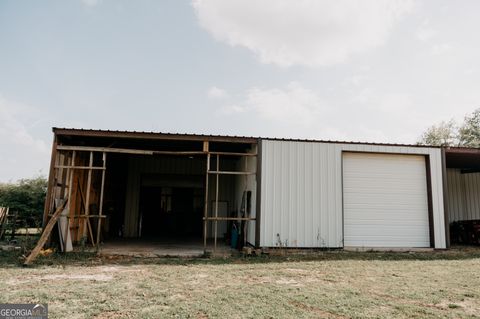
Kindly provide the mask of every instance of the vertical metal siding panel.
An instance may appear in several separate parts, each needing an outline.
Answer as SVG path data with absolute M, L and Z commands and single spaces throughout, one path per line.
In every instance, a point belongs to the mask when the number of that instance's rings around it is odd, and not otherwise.
M 449 218 L 450 222 L 458 220 L 457 219 L 457 215 L 460 208 L 458 201 L 459 192 L 458 187 L 458 181 L 457 176 L 454 169 L 447 169 L 447 177 L 448 177 L 447 181 L 449 201 L 449 210 L 450 214 Z
M 278 230 L 278 225 L 280 221 L 276 219 L 280 217 L 274 215 L 275 203 L 275 187 L 276 189 L 275 182 L 275 169 L 276 163 L 274 151 L 274 147 L 273 143 L 271 144 L 269 160 L 268 164 L 270 184 L 269 193 L 270 197 L 269 204 L 269 214 L 271 226 L 271 232 L 269 235 L 269 244 L 274 247 L 275 243 L 275 234 Z
M 477 186 L 476 179 L 474 175 L 475 174 L 467 174 L 465 175 L 469 175 L 470 184 L 469 185 L 469 193 L 470 197 L 469 200 L 471 203 L 470 218 L 473 219 L 474 219 L 476 214 L 477 208 L 477 203 L 475 199 L 474 192 Z
M 276 203 L 278 196 L 276 196 L 276 192 L 279 186 L 278 187 L 279 181 L 278 183 L 277 177 L 281 177 L 276 175 L 277 173 L 277 167 L 281 159 L 276 157 L 276 148 L 274 144 L 272 144 L 272 155 L 270 164 L 272 167 L 272 176 L 271 185 L 272 191 L 271 196 L 271 217 L 274 223 L 273 233 L 271 235 L 271 244 L 274 245 L 276 244 L 276 234 L 281 231 L 281 216 L 280 212 L 276 212 Z
M 440 177 L 441 175 L 441 169 L 440 162 L 437 157 L 437 153 L 431 150 L 427 152 L 430 168 L 431 193 L 432 205 L 433 229 L 434 243 L 434 247 L 440 248 L 442 242 L 444 237 L 444 231 L 443 235 L 439 230 L 444 221 L 443 214 L 440 212 L 443 211 L 443 204 L 440 211 L 439 203 L 438 190 L 441 185 L 438 185 L 438 171 L 440 168 Z M 440 215 L 443 218 L 440 221 Z
M 261 234 L 263 246 L 270 246 L 271 238 L 273 231 L 272 227 L 273 225 L 273 221 L 270 214 L 271 212 L 271 197 L 272 185 L 270 179 L 272 175 L 269 170 L 270 170 L 271 166 L 269 162 L 271 157 L 270 154 L 271 150 L 271 146 L 270 142 L 266 141 L 262 141 L 262 186 L 261 184 L 262 190 L 261 194 L 263 198 L 261 199 L 262 211 L 262 230 Z
M 475 209 L 473 213 L 472 219 L 480 219 L 480 206 L 479 197 L 480 175 L 479 173 L 472 173 L 472 178 L 474 181 L 474 186 L 472 190 L 472 201 L 474 201 L 475 205 Z
M 472 174 L 464 174 L 468 180 L 467 187 L 468 196 L 467 201 L 469 204 L 469 214 L 468 216 L 470 220 L 474 218 L 475 205 L 475 201 L 473 199 L 473 190 L 475 187 L 475 182 L 473 176 L 472 178 Z
M 434 189 L 436 190 L 435 194 L 432 199 L 433 205 L 433 212 L 435 217 L 438 221 L 434 229 L 435 241 L 435 248 L 446 248 L 445 227 L 449 227 L 445 224 L 443 198 L 443 188 L 442 171 L 441 150 L 437 149 L 433 149 L 430 157 L 435 163 L 435 170 L 431 170 L 432 178 L 432 193 Z
M 303 227 L 303 231 L 305 231 L 304 222 L 306 212 L 305 209 L 304 195 L 305 195 L 304 189 L 305 187 L 305 177 L 302 172 L 304 168 L 304 159 L 306 155 L 305 148 L 305 143 L 298 144 L 297 161 L 297 169 L 298 183 L 296 188 L 297 192 L 297 215 L 298 217 L 295 221 L 295 231 L 294 242 L 291 244 L 295 247 L 302 245 L 301 240 L 301 232 L 300 228 Z
M 457 200 L 458 208 L 456 216 L 456 221 L 460 220 L 466 216 L 466 200 L 463 177 L 460 173 L 460 169 L 455 171 L 455 176 L 457 188 L 456 187 L 457 195 Z
M 462 192 L 463 196 L 461 200 L 464 204 L 463 211 L 461 210 L 457 220 L 469 220 L 480 219 L 480 200 L 479 196 L 480 190 L 480 173 L 475 173 L 461 174 L 459 169 L 457 173 L 459 175 L 461 183 L 459 183 L 462 188 Z
M 480 204 L 479 199 L 480 201 L 479 195 L 478 197 L 480 186 L 480 174 L 478 173 L 473 173 L 473 178 L 475 181 L 475 188 L 473 191 L 473 198 L 472 198 L 475 202 L 475 210 L 473 213 L 473 219 L 480 219 Z
M 286 185 L 288 181 L 282 171 L 285 167 L 284 154 L 283 150 L 286 145 L 279 144 L 278 147 L 274 147 L 274 160 L 275 171 L 274 184 L 275 182 L 274 191 L 274 198 L 276 199 L 274 205 L 274 216 L 278 221 L 276 232 L 283 243 L 288 236 L 288 223 L 286 219 L 288 217 L 288 213 L 285 206 L 285 200 L 282 195 L 284 191 Z
M 467 176 L 468 176 L 468 201 L 470 204 L 469 215 L 469 219 L 473 219 L 475 214 L 476 207 L 476 203 L 474 199 L 473 192 L 473 191 L 475 187 L 475 180 L 473 176 L 472 175 L 474 174 L 463 174 Z
M 466 206 L 464 189 L 464 185 L 462 175 L 460 174 L 460 170 L 459 170 L 455 172 L 455 177 L 457 185 L 456 191 L 457 193 L 457 200 L 458 208 L 456 218 L 456 220 L 460 220 L 466 213 Z
M 297 237 L 297 226 L 300 222 L 301 216 L 305 213 L 301 209 L 301 198 L 300 185 L 305 182 L 300 174 L 300 162 L 304 155 L 302 152 L 302 143 L 293 143 L 294 149 L 293 153 L 294 155 L 294 161 L 292 164 L 295 173 L 294 176 L 293 191 L 293 195 L 291 199 L 293 203 L 294 211 L 291 215 L 291 231 L 289 241 L 289 245 L 292 247 L 296 247 L 298 242 Z
M 260 245 L 263 246 L 269 246 L 268 237 L 269 239 L 272 232 L 271 226 L 272 222 L 270 215 L 269 202 L 271 197 L 269 193 L 270 193 L 271 188 L 269 179 L 271 175 L 267 170 L 271 166 L 266 164 L 270 158 L 269 154 L 270 150 L 270 145 L 269 141 L 262 141 L 262 145 L 261 174 L 261 195 L 262 197 L 260 201 L 261 205 L 261 226 L 260 238 L 261 236 Z
M 277 244 L 279 240 L 281 245 L 287 236 L 288 239 L 288 231 L 284 228 L 289 226 L 285 219 L 288 215 L 285 204 L 285 200 L 284 196 L 287 189 L 285 186 L 288 182 L 288 177 L 281 173 L 285 166 L 286 162 L 285 156 L 286 152 L 282 152 L 285 145 L 279 144 L 280 145 L 273 144 L 274 154 L 274 158 L 273 158 L 275 170 L 274 171 L 275 175 L 273 183 L 274 183 L 274 193 L 275 203 L 273 203 L 274 211 L 274 217 L 276 220 L 276 227 L 274 237 L 274 243 Z
M 480 215 L 480 203 L 479 201 L 480 199 L 478 195 L 478 191 L 480 187 L 480 178 L 479 180 L 480 174 L 476 173 L 474 173 L 475 184 L 475 188 L 473 194 L 473 200 L 475 200 L 475 207 L 476 207 L 475 211 L 473 215 L 473 219 L 480 219 L 479 217 Z
M 295 220 L 295 231 L 294 242 L 291 244 L 295 247 L 302 246 L 306 246 L 302 239 L 302 233 L 305 233 L 305 216 L 307 212 L 305 208 L 305 189 L 306 177 L 303 173 L 305 169 L 304 160 L 307 155 L 305 147 L 305 143 L 298 144 L 297 169 L 298 183 L 296 188 L 297 192 L 297 214 L 295 214 L 299 217 Z
M 319 146 L 315 144 L 312 144 L 312 155 L 311 159 L 312 171 L 312 186 L 311 186 L 315 196 L 312 197 L 312 214 L 311 231 L 313 236 L 311 243 L 312 247 L 318 247 L 322 246 L 319 240 L 319 222 L 321 211 L 320 205 L 321 199 L 320 166 Z
M 293 193 L 296 189 L 296 180 L 295 163 L 296 153 L 295 144 L 291 142 L 288 142 L 283 144 L 286 148 L 283 154 L 284 159 L 285 159 L 283 164 L 284 174 L 287 178 L 283 182 L 285 190 L 284 196 L 282 196 L 284 200 L 283 204 L 284 208 L 282 216 L 284 219 L 284 223 L 283 238 L 285 245 L 290 245 L 292 242 L 293 227 L 293 223 L 296 217 L 297 211 L 295 205 L 295 194 Z
M 335 145 L 335 170 L 336 174 L 335 183 L 336 183 L 335 188 L 335 202 L 336 206 L 335 215 L 335 223 L 334 242 L 335 247 L 343 247 L 343 183 L 342 160 L 342 149 L 340 145 Z
M 465 192 L 466 196 L 465 196 L 467 207 L 467 212 L 466 219 L 470 220 L 471 218 L 472 220 L 472 215 L 473 205 L 471 199 L 472 196 L 471 195 L 472 186 L 470 174 L 462 174 L 463 180 L 464 178 Z
M 434 220 L 434 246 L 437 248 L 446 248 L 445 227 L 444 209 L 443 200 L 443 182 L 442 178 L 443 170 L 442 172 L 441 149 L 431 149 L 430 152 L 430 169 L 431 177 L 432 199 L 432 205 Z
M 461 190 L 461 194 L 462 210 L 460 215 L 459 216 L 459 220 L 463 219 L 467 219 L 468 213 L 468 206 L 465 181 L 465 176 L 459 172 L 459 183 Z
M 471 199 L 470 193 L 471 189 L 470 185 L 470 181 L 469 174 L 461 174 L 462 180 L 463 180 L 464 192 L 464 197 L 466 206 L 465 213 L 465 219 L 470 220 L 471 218 L 471 204 L 470 197 Z
M 336 186 L 338 175 L 335 169 L 335 159 L 336 161 L 335 153 L 337 149 L 335 144 L 328 144 L 327 148 L 328 150 L 327 164 L 328 166 L 328 187 L 327 191 L 328 209 L 328 227 L 326 236 L 328 239 L 328 247 L 335 247 L 337 246 L 335 233 L 338 226 L 336 223 L 337 219 L 336 218 L 337 211 L 336 198 Z
M 328 208 L 329 208 L 328 203 L 329 200 L 328 195 L 329 182 L 328 175 L 328 151 L 327 144 L 319 144 L 318 147 L 319 153 L 320 167 L 320 171 L 319 173 L 321 189 L 320 198 L 321 198 L 320 203 L 319 230 L 318 239 L 324 247 L 329 247 L 328 228 L 328 217 L 329 213 Z
M 293 152 L 294 156 L 292 165 L 294 173 L 294 182 L 292 183 L 293 187 L 293 194 L 291 199 L 293 203 L 293 207 L 294 211 L 291 215 L 291 225 L 289 237 L 289 243 L 290 247 L 297 247 L 297 226 L 301 217 L 304 212 L 300 210 L 301 205 L 300 192 L 300 186 L 303 182 L 302 176 L 300 176 L 300 160 L 304 155 L 301 150 L 302 144 L 298 143 L 295 143 L 290 145 L 293 146 Z
M 274 184 L 274 190 L 273 197 L 274 201 L 273 206 L 273 210 L 274 218 L 276 218 L 278 223 L 276 230 L 276 234 L 279 234 L 281 239 L 284 240 L 283 236 L 287 235 L 284 228 L 285 226 L 284 216 L 282 208 L 283 208 L 284 200 L 281 195 L 283 186 L 282 181 L 282 169 L 283 165 L 282 156 L 282 151 L 283 145 L 280 144 L 279 147 L 274 147 L 274 158 L 272 159 L 274 163 L 275 173 L 273 182 Z
M 475 204 L 475 208 L 472 212 L 472 219 L 480 219 L 478 218 L 479 214 L 480 206 L 478 195 L 479 183 L 479 178 L 478 180 L 479 174 L 477 173 L 472 173 L 473 186 L 472 189 L 472 200 Z
M 469 192 L 468 175 L 466 174 L 461 174 L 461 176 L 463 191 L 465 206 L 464 215 L 465 219 L 469 220 L 470 211 Z
M 313 181 L 315 170 L 313 166 L 313 161 L 314 147 L 313 143 L 308 143 L 310 144 L 306 144 L 307 155 L 305 157 L 304 168 L 303 173 L 305 176 L 306 181 L 305 186 L 305 208 L 306 212 L 305 221 L 305 229 L 302 239 L 306 247 L 314 247 L 314 233 L 312 225 L 313 223 L 313 203 L 316 196 L 316 191 L 313 184 Z
M 454 212 L 453 219 L 450 221 L 454 221 L 458 220 L 459 212 L 462 208 L 461 207 L 461 201 L 459 201 L 460 196 L 461 192 L 459 181 L 459 177 L 454 169 L 450 169 L 450 176 L 452 176 L 452 185 L 449 180 L 448 183 L 449 181 L 448 187 L 452 187 L 452 190 L 451 195 L 454 199 L 454 208 L 453 206 Z M 450 192 L 449 195 L 450 196 Z
M 436 179 L 437 177 L 437 160 L 435 152 L 430 152 L 429 155 L 430 166 L 430 170 L 431 190 L 433 217 L 433 223 L 434 241 L 434 246 L 437 247 L 439 246 L 442 240 L 442 234 L 438 231 L 442 221 L 439 220 L 439 213 L 440 209 L 438 206 L 438 201 L 437 186 L 438 184 Z
M 312 176 L 313 172 L 312 161 L 311 163 L 313 151 L 312 144 L 308 143 L 309 144 L 305 144 L 306 154 L 304 160 L 304 168 L 302 173 L 305 177 L 304 190 L 304 205 L 306 213 L 304 217 L 304 229 L 303 236 L 302 240 L 307 247 L 313 247 L 314 243 L 313 239 L 314 235 L 311 225 L 313 220 L 312 215 L 312 207 L 313 199 L 315 196 L 315 190 L 313 189 Z
M 447 195 L 449 199 L 448 202 L 449 221 L 452 222 L 457 221 L 458 212 L 459 208 L 458 193 L 459 195 L 458 186 L 459 188 L 456 170 L 452 169 L 447 169 Z
M 468 201 L 470 204 L 469 215 L 469 219 L 474 219 L 475 212 L 476 208 L 476 203 L 474 199 L 473 192 L 473 191 L 475 187 L 475 180 L 473 176 L 472 175 L 474 174 L 463 174 L 467 176 L 468 176 Z

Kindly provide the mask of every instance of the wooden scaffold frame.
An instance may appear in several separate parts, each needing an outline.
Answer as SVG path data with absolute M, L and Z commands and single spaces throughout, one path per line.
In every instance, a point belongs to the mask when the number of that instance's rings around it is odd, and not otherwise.
M 64 201 L 71 199 L 68 207 L 68 215 L 64 216 L 68 219 L 67 227 L 64 228 L 65 233 L 60 237 L 62 250 L 65 250 L 73 220 L 80 220 L 82 225 L 82 238 L 89 238 L 92 246 L 98 248 L 101 238 L 101 234 L 102 220 L 106 218 L 103 212 L 103 207 L 107 154 L 105 150 L 100 150 L 92 149 L 88 150 L 81 147 L 70 147 L 58 146 L 55 160 L 54 171 L 54 185 L 50 195 L 49 208 L 48 212 L 53 212 L 55 208 L 55 204 L 56 200 L 61 199 Z M 90 201 L 92 189 L 93 172 L 101 171 L 100 193 L 97 214 L 90 214 Z M 74 175 L 76 171 L 87 171 L 86 193 L 84 194 L 79 182 L 74 180 Z M 72 199 L 74 189 L 79 192 L 81 199 L 82 214 L 76 211 Z M 77 159 L 80 152 L 87 153 L 88 157 L 88 165 L 83 165 L 78 163 Z M 102 166 L 94 166 L 94 159 L 95 155 L 101 155 Z M 97 233 L 93 234 L 92 219 L 97 222 Z M 60 158 L 63 158 L 63 164 L 60 164 Z
M 220 221 L 256 221 L 257 217 L 222 217 L 218 216 L 219 190 L 219 179 L 220 175 L 235 175 L 252 176 L 256 177 L 257 172 L 248 171 L 248 158 L 257 157 L 257 152 L 248 153 L 226 152 L 209 152 L 209 141 L 204 141 L 204 151 L 207 155 L 205 190 L 204 216 L 203 221 L 204 227 L 203 235 L 204 251 L 207 252 L 208 236 L 208 223 L 213 221 L 213 231 L 214 235 L 213 252 L 215 253 L 217 249 L 217 241 L 218 233 L 217 235 L 218 223 Z M 233 156 L 243 158 L 245 159 L 245 167 L 243 171 L 226 171 L 220 170 L 220 156 Z M 215 177 L 215 194 L 213 216 L 209 216 L 208 211 L 209 187 L 209 176 L 211 175 Z M 215 170 L 211 170 L 211 163 L 212 155 L 216 160 Z
M 219 221 L 256 221 L 257 217 L 224 217 L 218 216 L 219 210 L 219 189 L 220 175 L 239 175 L 256 177 L 258 173 L 247 170 L 248 158 L 257 157 L 257 151 L 249 152 L 218 152 L 209 150 L 210 140 L 203 140 L 203 151 L 163 151 L 119 148 L 64 145 L 58 145 L 56 140 L 54 140 L 48 191 L 45 207 L 44 222 L 44 230 L 38 243 L 25 263 L 30 263 L 49 239 L 54 225 L 64 216 L 67 220 L 65 230 L 59 232 L 62 251 L 66 251 L 70 232 L 74 220 L 82 221 L 82 238 L 89 238 L 92 245 L 98 249 L 101 239 L 101 232 L 102 222 L 106 217 L 103 212 L 103 208 L 107 155 L 109 153 L 114 153 L 138 155 L 159 155 L 188 156 L 201 155 L 206 156 L 205 185 L 205 195 L 203 225 L 203 232 L 204 250 L 207 251 L 208 223 L 213 221 L 214 233 L 214 241 L 213 252 L 217 250 L 217 230 Z M 91 214 L 90 207 L 90 200 L 92 185 L 92 174 L 97 171 L 101 172 L 99 201 L 98 206 L 98 214 Z M 245 158 L 245 171 L 220 171 L 220 160 L 224 157 L 236 157 Z M 208 209 L 210 176 L 214 176 L 216 180 L 214 205 L 214 216 L 209 216 Z M 87 171 L 86 194 L 83 193 L 78 181 L 73 177 L 77 171 Z M 73 190 L 78 190 L 81 198 L 80 202 L 83 207 L 83 214 L 78 213 L 74 205 L 76 195 Z M 88 164 L 78 163 L 79 154 L 88 154 Z M 101 166 L 94 166 L 94 159 L 97 154 L 101 155 Z M 97 220 L 96 235 L 93 234 L 92 219 Z M 216 158 L 216 167 L 213 171 L 210 166 L 212 157 Z

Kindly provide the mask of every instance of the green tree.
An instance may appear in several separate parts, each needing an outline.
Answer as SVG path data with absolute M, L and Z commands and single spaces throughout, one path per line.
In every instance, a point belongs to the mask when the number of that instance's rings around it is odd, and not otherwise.
M 443 146 L 455 146 L 460 144 L 458 128 L 453 119 L 449 121 L 443 121 L 439 124 L 430 126 L 422 135 L 418 144 L 426 145 Z
M 18 217 L 27 221 L 31 224 L 41 221 L 42 217 L 47 187 L 47 180 L 43 176 L 30 179 L 24 179 L 20 180 L 16 183 L 6 183 L 0 184 L 0 206 L 10 207 L 10 211 L 14 212 L 14 211 L 18 212 Z
M 473 112 L 469 115 L 465 116 L 463 123 L 459 129 L 459 133 L 460 143 L 462 146 L 475 147 L 480 147 L 480 108 Z

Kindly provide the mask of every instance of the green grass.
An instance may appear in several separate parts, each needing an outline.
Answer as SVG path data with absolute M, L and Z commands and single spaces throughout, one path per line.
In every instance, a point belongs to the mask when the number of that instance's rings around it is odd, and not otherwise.
M 51 318 L 279 318 L 408 318 L 412 317 L 435 318 L 474 318 L 480 311 L 480 250 L 468 249 L 423 253 L 360 253 L 331 251 L 302 255 L 198 259 L 156 258 L 145 259 L 131 258 L 100 258 L 92 253 L 56 254 L 40 258 L 32 267 L 20 268 L 21 256 L 14 252 L 0 253 L 0 303 L 48 302 Z

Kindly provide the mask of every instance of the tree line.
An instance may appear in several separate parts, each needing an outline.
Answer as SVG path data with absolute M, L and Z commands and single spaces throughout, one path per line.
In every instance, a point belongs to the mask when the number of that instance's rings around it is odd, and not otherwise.
M 479 108 L 464 117 L 463 122 L 458 123 L 452 119 L 448 121 L 443 121 L 428 128 L 426 130 L 419 139 L 418 144 L 441 146 L 456 146 L 473 147 L 477 148 L 480 147 L 480 108 Z
M 47 181 L 45 177 L 41 176 L 29 179 L 22 179 L 14 183 L 0 183 L 0 206 L 5 207 L 9 207 L 11 213 L 17 212 L 17 218 L 23 221 L 25 225 L 34 227 L 41 224 L 47 188 Z

